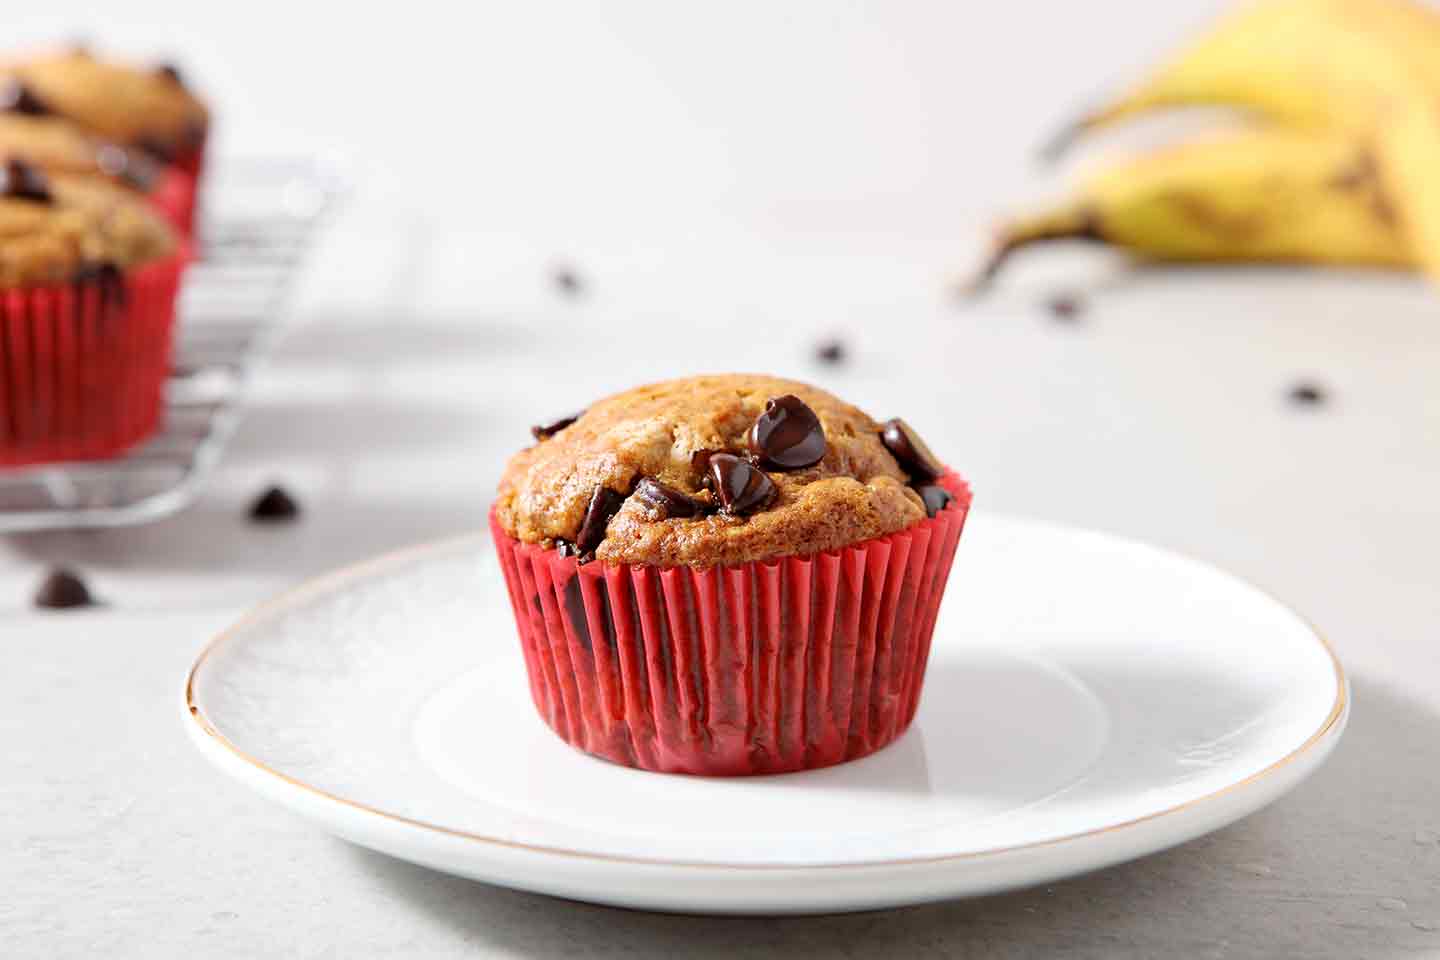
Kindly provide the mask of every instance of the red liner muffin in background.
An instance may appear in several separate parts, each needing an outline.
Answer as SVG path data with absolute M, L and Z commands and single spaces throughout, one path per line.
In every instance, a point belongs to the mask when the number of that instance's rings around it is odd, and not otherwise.
M 164 386 L 168 374 L 175 302 L 185 256 L 174 232 L 148 207 L 126 191 L 95 178 L 49 177 L 39 168 L 10 157 L 0 177 L 0 468 L 115 456 L 152 434 L 160 423 Z
M 146 68 L 100 58 L 82 47 L 6 63 L 0 72 L 20 101 L 19 112 L 63 117 L 102 141 L 142 151 L 170 169 L 175 175 L 161 194 L 186 234 L 192 233 L 210 123 L 208 108 L 186 86 L 178 69 L 168 63 Z
M 536 430 L 541 442 L 510 460 L 490 523 L 517 621 L 532 697 L 545 722 L 573 747 L 618 763 L 655 771 L 709 775 L 765 774 L 817 768 L 868 755 L 907 730 L 918 705 L 935 620 L 970 502 L 968 486 L 942 466 L 903 422 L 880 423 L 814 387 L 768 377 L 732 375 L 673 381 L 610 397 L 578 418 Z

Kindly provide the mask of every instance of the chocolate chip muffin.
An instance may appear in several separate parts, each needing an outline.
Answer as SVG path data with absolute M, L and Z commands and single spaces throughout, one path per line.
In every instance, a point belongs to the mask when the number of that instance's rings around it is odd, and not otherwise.
M 580 554 L 611 562 L 663 566 L 714 566 L 817 553 L 905 529 L 927 516 L 924 500 L 910 484 L 911 475 L 929 483 L 940 475 L 932 460 L 911 474 L 885 445 L 882 425 L 851 405 L 806 384 L 763 376 L 727 375 L 673 381 L 646 386 L 600 401 L 575 420 L 536 431 L 544 439 L 511 459 L 500 485 L 497 513 L 506 533 L 530 544 L 572 543 Z
M 902 419 L 882 423 L 814 386 L 766 376 L 722 374 L 648 385 L 599 401 L 582 414 L 533 429 L 536 443 L 510 459 L 490 519 L 521 636 L 534 700 L 543 717 L 567 742 L 593 755 L 649 770 L 722 775 L 793 771 L 861 757 L 894 740 L 914 718 L 936 613 L 968 508 L 970 492 Z
M 207 107 L 186 87 L 178 70 L 170 65 L 143 67 L 99 58 L 82 47 L 13 62 L 0 67 L 0 74 L 8 81 L 6 98 L 21 112 L 62 116 L 105 141 L 145 150 L 163 161 L 186 166 L 202 150 L 210 120 Z
M 130 191 L 96 177 L 52 175 L 14 156 L 0 164 L 0 467 L 111 456 L 138 442 L 156 428 L 168 360 L 174 305 L 183 259 L 174 231 Z

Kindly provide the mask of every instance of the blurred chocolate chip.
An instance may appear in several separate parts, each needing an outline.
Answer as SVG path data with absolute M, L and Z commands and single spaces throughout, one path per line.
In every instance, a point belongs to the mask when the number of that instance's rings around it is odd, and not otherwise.
M 17 78 L 12 77 L 0 84 L 0 111 L 36 116 L 46 115 L 52 112 L 47 104 L 28 86 Z
M 605 538 L 607 525 L 623 504 L 625 497 L 621 494 L 602 485 L 596 487 L 587 506 L 580 529 L 575 539 L 575 546 L 583 557 L 591 555 Z
M 557 290 L 562 294 L 568 297 L 575 297 L 583 293 L 583 284 L 578 274 L 572 267 L 557 267 L 552 274 L 552 280 Z
M 708 505 L 703 501 L 647 477 L 637 485 L 634 495 L 637 499 L 649 512 L 653 520 L 661 520 L 669 518 L 689 518 L 701 515 L 708 509 Z
M 925 443 L 902 418 L 894 418 L 883 424 L 881 435 L 882 443 L 911 476 L 913 481 L 922 483 L 938 479 L 943 473 L 943 467 Z
M 795 395 L 785 395 L 767 400 L 764 412 L 758 417 L 747 436 L 747 448 L 763 465 L 784 470 L 804 468 L 819 462 L 826 453 L 826 441 L 821 423 L 812 409 Z
M 3 184 L 0 188 L 0 194 L 16 199 L 48 204 L 53 201 L 48 179 L 40 169 L 21 159 L 13 157 L 6 162 L 4 169 Z
M 731 454 L 715 453 L 709 459 L 709 473 L 723 512 L 733 516 L 743 515 L 765 507 L 773 500 L 777 493 L 774 483 L 764 471 L 745 460 Z
M 1327 391 L 1321 386 L 1315 383 L 1307 381 L 1302 381 L 1291 387 L 1288 393 L 1288 398 L 1292 404 L 1305 407 L 1316 407 L 1324 404 L 1328 398 Z
M 1079 296 L 1072 293 L 1058 293 L 1051 296 L 1046 303 L 1047 308 L 1054 319 L 1064 322 L 1069 322 L 1079 319 L 1085 311 L 1087 303 Z
M 298 518 L 300 514 L 299 504 L 280 486 L 271 486 L 254 501 L 249 511 L 249 518 L 255 523 L 286 523 Z
M 563 558 L 578 556 L 579 552 L 576 548 L 574 543 L 558 537 L 555 541 L 555 548 L 558 554 Z
M 50 571 L 40 585 L 34 597 L 34 606 L 45 609 L 68 609 L 93 605 L 94 601 L 84 581 L 72 570 L 65 568 L 55 568 Z
M 933 484 L 927 484 L 913 488 L 921 498 L 928 517 L 932 518 L 952 502 L 953 496 L 941 486 Z
M 567 417 L 563 417 L 549 424 L 532 426 L 531 431 L 533 437 L 538 441 L 544 441 L 575 423 L 585 411 Z
M 179 87 L 184 87 L 183 77 L 180 71 L 174 64 L 166 62 L 159 64 L 156 68 L 156 74 Z
M 848 353 L 845 343 L 837 338 L 822 341 L 816 345 L 814 353 L 815 359 L 823 365 L 838 366 L 845 362 Z

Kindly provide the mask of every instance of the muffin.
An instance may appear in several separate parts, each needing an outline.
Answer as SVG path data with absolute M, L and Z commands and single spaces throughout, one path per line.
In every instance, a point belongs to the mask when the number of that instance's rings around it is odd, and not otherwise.
M 0 467 L 114 456 L 148 435 L 158 425 L 169 354 L 175 299 L 183 259 L 176 233 L 149 207 L 130 192 L 98 178 L 47 173 L 20 158 L 9 157 L 0 168 Z
M 166 166 L 139 150 L 97 140 L 69 121 L 52 115 L 35 115 L 16 110 L 0 111 L 0 159 L 16 155 L 52 173 L 101 178 L 135 192 L 153 204 L 172 225 L 186 233 L 193 217 L 194 194 L 193 181 L 189 175 L 175 168 Z M 0 83 L 0 107 L 16 103 L 25 104 L 28 95 L 13 78 Z
M 163 163 L 184 171 L 197 184 L 201 173 L 210 120 L 208 107 L 187 88 L 178 69 L 168 64 L 144 67 L 100 59 L 82 47 L 7 63 L 0 72 L 10 82 L 5 96 L 21 112 L 59 115 L 104 141 L 144 151 Z
M 592 755 L 647 770 L 710 775 L 778 773 L 826 766 L 873 753 L 903 733 L 915 715 L 936 615 L 971 498 L 965 482 L 941 464 L 904 420 L 881 423 L 824 391 L 798 382 L 758 375 L 717 375 L 647 385 L 603 400 L 578 416 L 533 429 L 537 441 L 506 464 L 490 522 L 515 614 L 534 702 L 546 723 L 568 743 Z

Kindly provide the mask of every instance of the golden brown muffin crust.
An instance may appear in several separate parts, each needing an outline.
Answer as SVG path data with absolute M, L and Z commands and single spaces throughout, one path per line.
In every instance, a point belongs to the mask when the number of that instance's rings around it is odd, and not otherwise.
M 18 156 L 52 173 L 100 177 L 125 187 L 144 191 L 150 189 L 159 173 L 156 162 L 134 150 L 103 142 L 88 135 L 72 122 L 56 116 L 33 116 L 16 113 L 0 113 L 0 160 Z
M 178 246 L 172 229 L 132 193 L 100 179 L 57 175 L 45 177 L 51 201 L 42 202 L 9 195 L 0 196 L 0 286 L 33 286 L 69 282 L 83 270 L 107 262 L 123 269 L 170 255 Z
M 72 50 L 4 64 L 0 76 L 17 78 L 50 109 L 103 139 L 144 148 L 172 158 L 196 148 L 203 139 L 210 119 L 204 104 L 163 69 L 130 65 L 102 59 L 82 50 Z
M 662 566 L 714 566 L 826 551 L 905 529 L 927 516 L 919 496 L 907 486 L 907 476 L 880 440 L 880 424 L 858 409 L 821 390 L 799 382 L 765 376 L 732 374 L 696 377 L 643 386 L 600 401 L 556 435 L 514 455 L 507 465 L 499 487 L 496 514 L 504 530 L 521 541 L 552 546 L 556 540 L 575 541 L 596 486 L 626 493 L 645 477 L 712 504 L 715 495 L 704 487 L 693 460 L 698 451 L 745 452 L 747 434 L 769 399 L 790 394 L 798 397 L 817 414 L 826 438 L 825 456 L 812 466 L 794 470 L 765 469 L 778 491 L 771 505 L 743 517 L 657 518 L 632 494 L 610 521 L 594 555 L 604 561 Z

